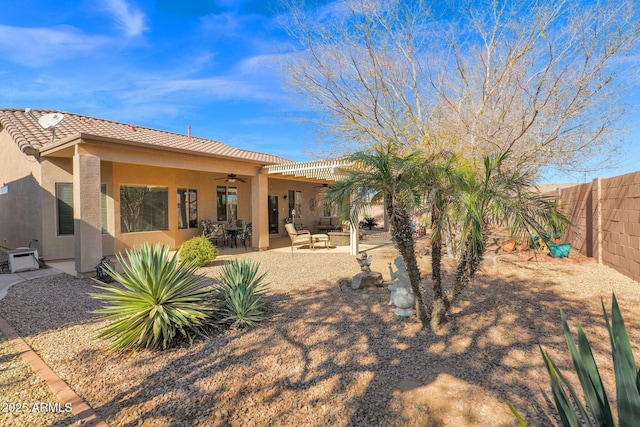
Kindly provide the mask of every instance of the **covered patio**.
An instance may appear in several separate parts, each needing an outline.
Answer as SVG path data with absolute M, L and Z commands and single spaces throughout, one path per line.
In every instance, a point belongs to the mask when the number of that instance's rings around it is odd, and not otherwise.
M 12 226 L 0 229 L 2 247 L 9 249 L 30 245 L 47 262 L 74 261 L 76 276 L 91 275 L 103 256 L 112 256 L 145 243 L 162 244 L 176 250 L 183 242 L 202 234 L 202 220 L 234 226 L 240 221 L 252 224 L 250 246 L 263 251 L 272 247 L 271 240 L 286 237 L 285 224 L 290 222 L 316 233 L 322 233 L 320 219 L 335 218 L 336 226 L 341 225 L 333 212 L 322 203 L 322 192 L 330 183 L 341 179 L 351 164 L 342 160 L 295 162 L 275 155 L 235 148 L 214 140 L 69 113 L 59 114 L 54 137 L 38 125 L 37 119 L 47 111 L 0 110 L 0 145 L 3 149 L 3 190 L 0 202 L 0 218 Z M 356 237 L 352 232 L 350 254 L 358 253 Z
M 313 249 L 306 247 L 297 247 L 291 252 L 291 242 L 289 237 L 278 237 L 270 237 L 270 247 L 264 251 L 266 252 L 289 253 L 292 260 L 302 257 L 329 254 L 351 254 L 351 246 L 330 246 L 326 248 L 322 245 Z M 387 232 L 376 230 L 372 232 L 368 231 L 363 240 L 358 240 L 358 254 L 364 252 L 370 251 L 384 247 L 392 247 L 393 244 Z M 225 259 L 229 257 L 243 256 L 260 250 L 256 248 L 243 248 L 241 244 L 239 247 L 226 247 L 219 249 L 219 253 L 218 258 Z M 74 276 L 76 275 L 75 264 L 75 259 L 68 260 L 48 261 L 46 264 L 50 267 Z M 173 250 L 171 254 L 176 253 Z

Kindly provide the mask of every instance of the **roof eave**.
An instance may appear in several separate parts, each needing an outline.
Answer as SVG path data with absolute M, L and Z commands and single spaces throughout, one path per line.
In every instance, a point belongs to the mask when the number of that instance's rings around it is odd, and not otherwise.
M 211 158 L 224 159 L 265 166 L 277 163 L 263 161 L 255 159 L 246 159 L 225 155 L 178 148 L 152 145 L 144 143 L 85 133 L 78 133 L 42 147 L 38 150 L 41 156 L 53 155 L 55 153 L 81 143 L 93 143 L 133 147 L 138 148 L 153 149 L 158 151 L 202 156 Z

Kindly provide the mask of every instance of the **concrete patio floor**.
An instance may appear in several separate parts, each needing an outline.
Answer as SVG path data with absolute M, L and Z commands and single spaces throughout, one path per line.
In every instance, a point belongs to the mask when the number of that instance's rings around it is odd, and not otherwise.
M 330 246 L 327 248 L 321 243 L 311 250 L 308 246 L 296 246 L 291 251 L 291 242 L 288 237 L 272 236 L 270 238 L 268 251 L 287 252 L 294 254 L 312 254 L 343 253 L 349 256 L 350 246 Z M 371 231 L 367 230 L 365 239 L 361 240 L 359 244 L 359 253 L 371 250 L 378 247 L 392 244 L 388 237 L 387 233 L 380 229 Z M 54 261 L 47 261 L 47 265 L 58 271 L 55 274 L 62 272 L 75 276 L 75 262 L 72 258 L 68 260 Z M 228 256 L 239 255 L 258 250 L 253 248 L 244 248 L 241 244 L 234 247 L 225 247 L 219 248 L 219 256 Z M 173 251 L 169 254 L 173 255 L 176 251 Z M 0 275 L 0 279 L 4 276 L 9 275 Z M 2 288 L 0 287 L 0 294 Z

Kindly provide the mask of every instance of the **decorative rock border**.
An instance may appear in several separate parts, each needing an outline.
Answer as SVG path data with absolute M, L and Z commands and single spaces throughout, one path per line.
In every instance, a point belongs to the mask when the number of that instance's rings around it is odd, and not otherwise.
M 69 385 L 54 373 L 35 352 L 1 316 L 0 319 L 0 331 L 6 336 L 8 341 L 13 345 L 16 351 L 29 365 L 34 372 L 42 378 L 57 397 L 60 402 L 62 407 L 71 406 L 71 411 L 82 424 L 83 426 L 94 427 L 108 427 L 108 424 L 99 417 L 91 407 L 76 393 L 71 389 Z

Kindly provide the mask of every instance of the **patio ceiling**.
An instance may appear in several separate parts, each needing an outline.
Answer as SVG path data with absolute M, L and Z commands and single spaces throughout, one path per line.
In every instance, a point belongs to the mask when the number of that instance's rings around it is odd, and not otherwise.
M 353 162 L 342 160 L 322 160 L 320 161 L 310 161 L 294 163 L 275 164 L 266 166 L 267 174 L 277 174 L 282 176 L 299 178 L 300 179 L 312 179 L 328 181 L 338 181 L 343 179 L 347 176 L 345 170 L 353 167 Z

